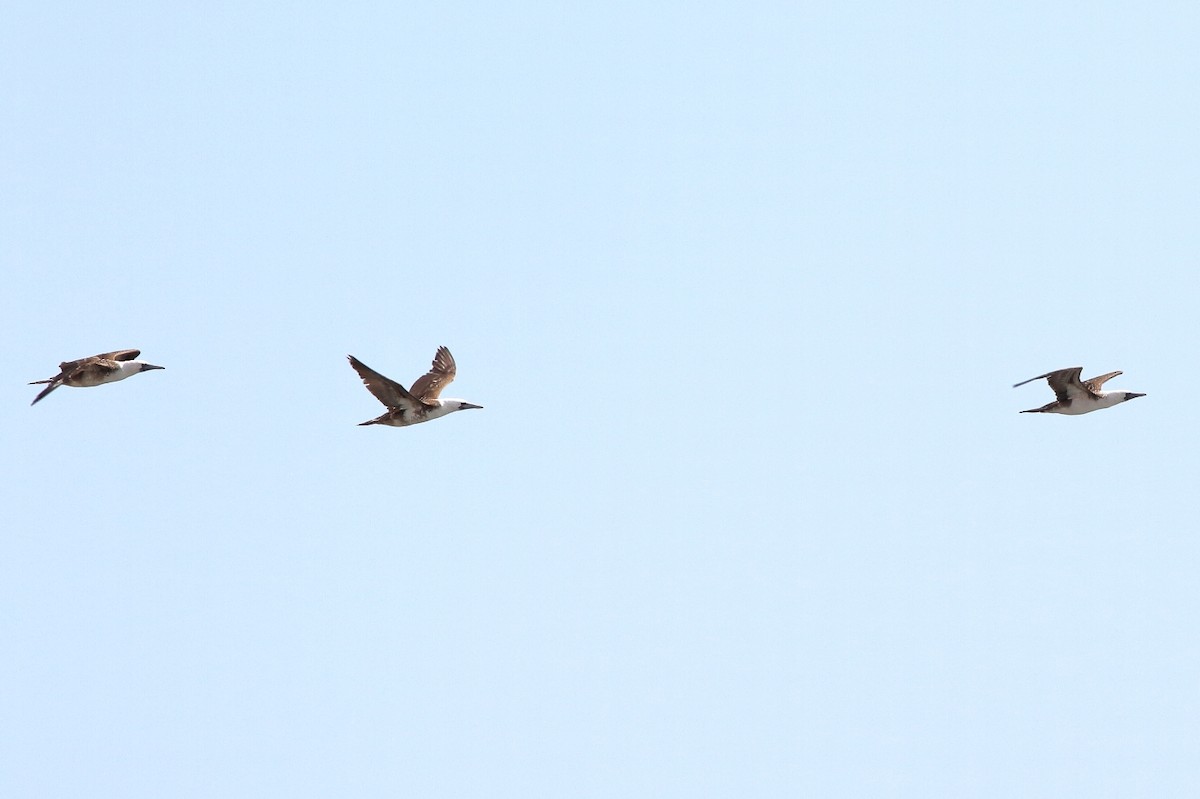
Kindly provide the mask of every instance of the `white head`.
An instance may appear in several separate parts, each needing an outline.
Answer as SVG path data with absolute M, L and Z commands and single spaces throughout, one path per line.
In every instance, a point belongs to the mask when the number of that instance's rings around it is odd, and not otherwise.
M 128 361 L 122 361 L 117 363 L 117 370 L 108 377 L 104 382 L 109 382 L 117 380 L 121 380 L 144 371 L 164 369 L 163 367 L 136 360 L 130 360 Z
M 1097 399 L 1093 407 L 1102 408 L 1109 408 L 1135 398 L 1145 396 L 1145 394 L 1125 391 L 1121 390 L 1114 390 L 1110 391 L 1102 391 L 1097 393 Z M 1080 413 L 1087 412 L 1081 409 L 1088 406 L 1076 403 L 1072 407 L 1077 404 L 1081 407 Z
M 121 371 L 129 374 L 133 374 L 146 371 L 166 368 L 138 360 L 119 361 L 117 365 Z
M 437 418 L 456 411 L 483 407 L 460 399 L 449 398 L 436 400 L 438 407 L 430 410 L 427 418 Z

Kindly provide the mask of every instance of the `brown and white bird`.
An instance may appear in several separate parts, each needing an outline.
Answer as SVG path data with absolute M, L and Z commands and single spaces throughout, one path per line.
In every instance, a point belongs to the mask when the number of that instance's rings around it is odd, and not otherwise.
M 1015 384 L 1014 388 L 1041 379 L 1047 379 L 1050 386 L 1056 395 L 1056 401 L 1038 408 L 1021 411 L 1021 413 L 1055 413 L 1071 415 L 1079 415 L 1110 407 L 1135 398 L 1145 396 L 1145 394 L 1123 391 L 1101 391 L 1102 385 L 1112 378 L 1122 374 L 1119 370 L 1086 380 L 1080 380 L 1082 367 L 1075 367 L 1055 371 Z
M 378 424 L 401 427 L 432 420 L 456 411 L 483 407 L 458 399 L 439 399 L 440 392 L 455 379 L 456 364 L 449 350 L 443 346 L 438 348 L 429 372 L 417 379 L 409 389 L 369 368 L 351 355 L 347 356 L 351 365 L 359 375 L 369 391 L 389 409 L 382 415 L 369 421 L 363 422 L 359 426 Z
M 50 384 L 37 395 L 30 405 L 35 404 L 61 385 L 76 387 L 91 387 L 122 380 L 140 372 L 166 368 L 134 359 L 141 355 L 138 349 L 127 349 L 92 356 L 59 364 L 60 374 L 48 379 L 30 382 L 29 385 Z

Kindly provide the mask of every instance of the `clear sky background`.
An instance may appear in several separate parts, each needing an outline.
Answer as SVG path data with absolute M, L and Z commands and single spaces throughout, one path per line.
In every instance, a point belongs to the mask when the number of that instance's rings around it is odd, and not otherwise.
M 0 243 L 4 383 L 0 387 L 0 793 L 5 797 L 1184 797 L 1200 791 L 1200 691 L 1197 366 L 1200 13 L 1194 4 L 671 3 L 15 3 L 0 27 Z M 383 410 L 345 362 L 347 352 L 409 384 L 444 343 L 458 359 L 459 378 L 446 393 L 485 407 L 412 428 L 355 427 Z M 1084 417 L 1018 415 L 1053 399 L 1044 383 L 1010 389 L 1019 379 L 1078 364 L 1089 375 L 1125 369 L 1109 386 L 1148 393 L 1147 398 Z M 28 404 L 59 361 L 130 346 L 166 369 L 95 389 L 62 388 L 32 409 Z

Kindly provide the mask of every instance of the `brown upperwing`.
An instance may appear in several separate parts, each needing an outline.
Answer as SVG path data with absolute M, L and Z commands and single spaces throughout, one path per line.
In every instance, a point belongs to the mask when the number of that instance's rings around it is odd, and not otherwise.
M 1053 389 L 1059 402 L 1067 402 L 1076 398 L 1081 398 L 1091 393 L 1080 381 L 1081 367 L 1068 368 L 1047 374 L 1049 386 Z
M 416 380 L 410 389 L 410 393 L 424 403 L 432 405 L 432 400 L 436 400 L 443 389 L 453 381 L 456 375 L 456 364 L 449 350 L 444 346 L 440 346 L 437 351 L 433 360 L 430 371 Z
M 420 404 L 403 386 L 373 370 L 351 355 L 348 355 L 349 362 L 358 374 L 369 391 L 383 404 L 389 408 L 414 408 Z
M 83 366 L 94 364 L 108 371 L 116 370 L 115 364 L 104 364 L 103 361 L 128 361 L 137 358 L 140 354 L 140 350 L 134 349 L 126 349 L 96 355 L 60 364 L 60 371 L 65 378 Z
M 1114 371 L 1109 373 L 1096 377 L 1084 381 L 1085 385 L 1094 393 L 1098 392 L 1102 389 L 1103 384 L 1114 377 L 1124 374 L 1120 371 Z

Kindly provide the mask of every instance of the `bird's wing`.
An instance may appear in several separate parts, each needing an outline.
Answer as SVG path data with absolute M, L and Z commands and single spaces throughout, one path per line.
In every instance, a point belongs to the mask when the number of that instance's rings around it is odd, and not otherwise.
M 1013 385 L 1014 388 L 1022 386 L 1034 381 L 1049 378 L 1057 374 L 1065 373 L 1077 370 L 1081 372 L 1081 367 L 1077 367 L 1074 369 L 1069 369 L 1059 370 L 1034 377 Z
M 30 384 L 48 383 L 49 385 L 39 393 L 31 403 L 31 406 L 34 405 L 62 384 L 60 377 L 58 377 L 42 381 L 36 381 Z
M 103 353 L 93 357 L 100 360 L 104 360 L 127 361 L 135 359 L 140 355 L 140 350 L 134 349 L 128 349 L 124 350 L 120 350 L 107 353 Z
M 71 374 L 81 366 L 93 360 L 99 356 L 91 356 L 89 357 L 67 362 L 62 362 L 59 364 L 60 372 L 60 376 L 65 376 Z
M 93 374 L 102 374 L 106 375 L 119 370 L 121 361 L 108 358 L 90 358 L 83 361 L 78 365 L 76 371 L 86 371 Z
M 1051 388 L 1055 393 L 1058 401 L 1063 402 L 1076 399 L 1087 398 L 1093 396 L 1087 387 L 1083 385 L 1080 378 L 1081 372 L 1081 366 L 1070 369 L 1059 370 L 1048 375 L 1048 382 Z
M 389 408 L 404 408 L 413 409 L 422 404 L 412 396 L 403 386 L 371 369 L 350 354 L 348 358 L 351 365 L 358 374 L 369 391 L 382 403 Z
M 1013 388 L 1041 379 L 1047 379 L 1059 402 L 1065 402 L 1072 399 L 1092 396 L 1091 392 L 1080 382 L 1081 366 L 1053 371 L 1015 384 Z
M 59 363 L 62 376 L 68 376 L 85 366 L 90 367 L 94 364 L 100 364 L 99 369 L 112 372 L 117 368 L 116 362 L 132 360 L 140 356 L 140 350 L 134 349 L 129 349 L 103 353 L 72 361 Z
M 423 402 L 429 404 L 438 398 L 442 390 L 453 381 L 456 375 L 456 364 L 449 350 L 442 345 L 437 351 L 433 360 L 430 371 L 416 380 L 410 389 L 410 393 Z
M 1124 373 L 1120 371 L 1114 371 L 1103 375 L 1089 379 L 1084 382 L 1088 389 L 1094 393 L 1100 391 L 1104 383 L 1113 378 Z

